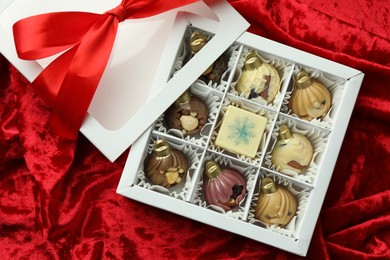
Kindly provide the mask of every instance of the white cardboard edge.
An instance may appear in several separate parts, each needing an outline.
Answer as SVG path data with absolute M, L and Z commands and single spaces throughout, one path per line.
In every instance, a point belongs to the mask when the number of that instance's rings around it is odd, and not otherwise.
M 130 188 L 136 180 L 137 176 L 138 170 L 143 162 L 139 159 L 138 163 L 134 163 L 134 157 L 138 158 L 142 157 L 142 153 L 144 150 L 149 140 L 151 133 L 153 129 L 153 126 L 151 126 L 133 143 L 132 147 L 129 152 L 123 171 L 116 190 L 117 194 L 123 194 L 122 192 Z
M 42 67 L 35 61 L 28 61 L 15 58 L 17 55 L 14 48 L 12 48 L 7 44 L 0 44 L 0 52 L 8 61 L 12 61 L 13 66 L 19 71 L 21 72 L 22 68 L 27 68 L 25 73 L 23 73 L 23 76 L 30 82 L 32 82 L 37 75 L 42 71 Z M 0 23 L 0 35 L 5 35 L 4 28 L 3 28 Z
M 2 0 L 0 3 L 0 13 L 9 5 L 15 0 Z
M 343 101 L 338 111 L 337 120 L 334 124 L 338 126 L 330 133 L 328 141 L 327 151 L 322 160 L 316 183 L 311 191 L 310 197 L 306 207 L 310 209 L 310 214 L 305 214 L 302 220 L 305 227 L 300 233 L 299 242 L 300 249 L 302 254 L 306 255 L 310 244 L 311 240 L 325 197 L 337 160 L 352 113 L 360 88 L 355 86 L 361 86 L 364 74 L 360 73 L 348 80 L 349 81 L 345 91 Z
M 222 215 L 219 213 L 202 207 L 198 207 L 186 202 L 161 194 L 157 192 L 145 189 L 137 186 L 134 186 L 121 191 L 122 195 L 152 206 L 177 214 L 180 210 L 180 215 L 199 222 L 216 227 L 220 229 L 235 233 L 256 240 L 260 237 L 266 237 L 268 238 L 262 242 L 264 243 L 279 248 L 283 250 L 297 254 L 299 251 L 299 246 L 297 242 L 285 236 L 237 219 Z
M 327 164 L 321 166 L 321 173 L 316 181 L 322 185 L 316 185 L 312 191 L 307 207 L 312 208 L 310 218 L 308 213 L 304 215 L 307 220 L 303 220 L 305 227 L 300 234 L 299 241 L 300 252 L 294 252 L 301 255 L 306 255 L 309 247 L 314 230 L 332 175 L 349 121 L 364 75 L 362 72 L 344 65 L 300 50 L 250 33 L 244 33 L 237 41 L 237 42 L 260 50 L 274 56 L 278 56 L 283 59 L 288 60 L 295 64 L 298 64 L 319 70 L 347 80 L 349 80 L 342 106 L 340 107 L 337 122 L 337 129 L 333 130 L 328 141 L 334 146 L 326 149 L 332 149 L 334 153 L 327 153 L 323 160 Z
M 214 37 L 170 80 L 161 88 L 153 86 L 153 89 L 159 89 L 139 110 L 122 128 L 112 131 L 105 128 L 95 119 L 88 114 L 80 130 L 109 160 L 114 161 L 162 114 L 176 99 L 183 92 L 199 77 L 205 69 L 209 66 L 250 26 L 231 5 L 224 1 L 204 0 L 214 12 L 220 20 L 218 31 Z M 164 81 L 158 79 L 154 84 L 164 85 Z

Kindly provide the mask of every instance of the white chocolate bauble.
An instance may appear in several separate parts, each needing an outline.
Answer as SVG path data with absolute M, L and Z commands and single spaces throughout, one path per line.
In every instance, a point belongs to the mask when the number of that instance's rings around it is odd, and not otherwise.
M 242 95 L 247 98 L 254 98 L 250 95 L 254 94 L 261 97 L 267 101 L 267 103 L 271 103 L 274 99 L 278 92 L 280 87 L 280 77 L 275 67 L 267 63 L 261 63 L 259 58 L 254 51 L 250 51 L 246 56 L 245 64 L 243 70 L 242 74 L 239 79 L 236 85 L 236 89 L 239 95 Z
M 313 155 L 313 148 L 311 142 L 305 136 L 298 133 L 290 133 L 288 138 L 283 138 L 278 140 L 273 149 L 272 154 L 272 163 L 276 166 L 279 171 L 287 170 L 291 170 L 299 174 L 303 172 L 305 168 L 309 165 L 312 159 Z

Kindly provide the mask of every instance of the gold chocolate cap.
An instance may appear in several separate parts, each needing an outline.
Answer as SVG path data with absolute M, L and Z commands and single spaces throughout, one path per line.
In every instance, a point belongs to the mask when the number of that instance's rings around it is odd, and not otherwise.
M 206 36 L 202 33 L 198 31 L 196 31 L 192 33 L 190 39 L 190 48 L 191 52 L 195 53 L 199 51 L 206 45 L 207 41 L 207 40 Z
M 216 178 L 222 173 L 222 169 L 220 167 L 215 161 L 211 160 L 207 160 L 204 165 L 204 169 L 205 173 L 210 180 L 212 180 Z
M 190 94 L 189 90 L 187 90 L 181 94 L 176 100 L 175 103 L 179 105 L 182 104 L 189 102 L 191 98 L 191 94 Z
M 292 134 L 288 126 L 284 124 L 281 124 L 279 128 L 279 132 L 278 139 L 284 141 L 290 139 L 292 136 Z
M 260 67 L 262 63 L 261 62 L 255 51 L 252 50 L 248 52 L 245 57 L 244 68 L 246 70 L 252 70 L 256 69 Z
M 261 194 L 270 194 L 276 192 L 278 188 L 277 187 L 273 180 L 270 178 L 267 177 L 263 179 L 261 185 Z
M 170 145 L 165 140 L 161 139 L 157 140 L 154 146 L 153 152 L 156 157 L 159 158 L 163 158 L 169 156 L 171 153 Z
M 309 87 L 312 83 L 312 81 L 308 74 L 304 71 L 303 70 L 299 72 L 296 77 L 296 87 L 299 89 L 303 89 Z

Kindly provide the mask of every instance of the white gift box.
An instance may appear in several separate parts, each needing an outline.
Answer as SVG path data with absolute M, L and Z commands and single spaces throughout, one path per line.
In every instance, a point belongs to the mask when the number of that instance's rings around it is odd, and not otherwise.
M 300 255 L 306 255 L 318 216 L 326 193 L 353 107 L 364 75 L 359 71 L 249 33 L 244 33 L 249 24 L 225 1 L 206 0 L 198 2 L 149 18 L 125 21 L 120 24 L 112 55 L 80 131 L 112 162 L 127 148 L 132 145 L 117 191 L 121 195 L 282 249 Z M 102 13 L 115 7 L 120 1 L 72 0 L 66 1 L 41 0 L 32 2 L 28 0 L 13 0 L 0 8 L 0 36 L 3 40 L 0 46 L 0 51 L 31 82 L 53 58 L 36 61 L 22 61 L 16 55 L 12 33 L 12 24 L 21 18 L 47 12 L 72 10 Z M 213 144 L 217 129 L 226 108 L 230 103 L 268 118 L 265 132 L 256 157 L 250 158 L 225 151 Z M 242 173 L 247 180 L 248 193 L 237 209 L 226 212 L 205 202 L 202 188 L 203 178 L 203 164 L 206 159 L 214 159 L 222 165 L 234 168 Z M 244 53 L 253 48 L 264 62 L 272 64 L 279 72 L 281 79 L 280 91 L 271 104 L 259 100 L 252 101 L 239 96 L 234 88 L 241 71 Z M 293 78 L 301 68 L 305 70 L 313 77 L 323 82 L 332 94 L 332 108 L 323 120 L 305 121 L 292 114 L 288 107 L 289 98 L 294 87 Z M 151 183 L 143 172 L 144 162 L 157 139 L 166 139 L 173 147 L 182 151 L 191 163 L 185 179 L 180 184 L 168 189 Z M 298 199 L 298 209 L 296 215 L 285 228 L 265 224 L 254 218 L 254 210 L 259 192 L 259 186 L 263 177 L 271 177 L 280 185 L 286 186 Z M 286 124 L 295 131 L 306 135 L 312 143 L 315 153 L 306 173 L 302 175 L 279 171 L 271 162 L 270 155 L 276 140 L 280 124 Z M 186 88 L 205 101 L 209 109 L 209 120 L 197 137 L 185 137 L 175 130 L 167 129 L 163 117 L 165 111 Z M 197 79 L 224 51 L 229 58 L 228 67 L 219 83 L 214 84 Z M 185 46 L 188 34 L 195 30 L 202 30 L 210 39 L 204 48 L 183 66 L 183 57 L 188 51 Z
M 89 108 L 87 117 L 80 130 L 107 158 L 113 161 L 137 139 L 140 135 L 158 116 L 161 109 L 169 106 L 180 93 L 194 81 L 202 71 L 206 68 L 236 39 L 246 30 L 249 25 L 231 6 L 222 1 L 206 0 L 178 8 L 159 15 L 143 19 L 127 20 L 120 23 L 116 39 L 111 57 Z M 182 72 L 182 76 L 176 77 L 167 84 L 169 92 L 156 88 L 151 92 L 153 85 L 161 85 L 158 68 L 161 60 L 166 60 L 162 55 L 169 35 L 176 20 L 187 20 L 186 16 L 189 12 L 219 20 L 219 33 Z M 37 2 L 33 2 L 26 0 L 15 0 L 4 9 L 0 16 L 0 33 L 2 40 L 0 51 L 28 80 L 32 81 L 55 57 L 34 61 L 28 61 L 20 60 L 17 56 L 13 40 L 12 25 L 17 21 L 26 17 L 42 13 L 62 11 L 84 11 L 98 13 L 103 13 L 117 6 L 121 1 L 96 1 L 92 0 L 82 1 L 59 1 L 41 0 Z M 194 17 L 194 24 L 200 18 Z M 173 51 L 178 47 L 170 46 Z

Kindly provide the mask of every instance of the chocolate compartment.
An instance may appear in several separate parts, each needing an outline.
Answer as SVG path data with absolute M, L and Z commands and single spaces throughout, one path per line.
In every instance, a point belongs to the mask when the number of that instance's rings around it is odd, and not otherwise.
M 263 162 L 263 166 L 269 170 L 276 172 L 282 176 L 288 176 L 297 180 L 311 184 L 314 184 L 318 170 L 318 169 L 322 161 L 321 155 L 326 149 L 328 138 L 329 133 L 330 133 L 328 129 L 324 129 L 313 125 L 307 122 L 302 120 L 298 120 L 290 115 L 280 113 L 277 120 L 276 124 L 273 130 L 270 142 Z M 273 164 L 271 160 L 272 156 L 271 154 L 274 147 L 277 141 L 277 137 L 279 133 L 279 127 L 283 124 L 287 124 L 291 131 L 301 134 L 307 137 L 310 141 L 313 148 L 313 157 L 310 163 L 307 168 L 303 172 L 299 174 L 290 170 L 281 171 Z
M 261 162 L 268 137 L 269 137 L 272 126 L 275 119 L 276 115 L 275 111 L 266 108 L 257 104 L 248 102 L 247 100 L 228 94 L 225 98 L 221 107 L 220 113 L 210 140 L 209 147 L 210 150 L 223 154 L 227 156 L 248 162 L 252 164 L 259 165 Z M 258 149 L 254 158 L 252 158 L 232 152 L 228 150 L 219 147 L 214 144 L 216 137 L 217 137 L 219 128 L 225 112 L 228 105 L 232 105 L 251 112 L 262 116 L 267 119 L 267 123 Z
M 167 125 L 164 118 L 165 114 L 163 113 L 156 121 L 154 126 L 154 130 L 171 135 L 197 145 L 204 146 L 207 144 L 208 137 L 210 133 L 211 126 L 215 120 L 216 116 L 218 112 L 222 97 L 223 93 L 216 90 L 210 88 L 205 85 L 196 82 L 190 87 L 190 91 L 192 95 L 197 97 L 203 100 L 208 109 L 208 119 L 206 123 L 199 133 L 194 135 L 190 135 L 184 136 L 182 132 L 177 129 L 170 129 Z
M 225 59 L 226 65 L 226 69 L 221 71 L 221 75 L 218 81 L 213 82 L 204 78 L 204 77 L 200 76 L 195 82 L 200 84 L 205 85 L 213 89 L 223 92 L 226 90 L 228 83 L 229 77 L 232 71 L 236 65 L 237 56 L 239 55 L 240 51 L 240 46 L 235 44 L 231 45 L 221 56 L 225 56 L 226 60 Z M 198 31 L 205 35 L 208 41 L 213 38 L 213 34 L 201 29 L 189 26 L 187 29 L 183 38 L 182 48 L 179 56 L 174 64 L 172 71 L 172 76 L 185 65 L 187 56 L 189 51 L 189 41 L 190 37 L 193 32 Z
M 158 131 L 152 131 L 149 137 L 149 142 L 145 150 L 143 155 L 143 159 L 139 166 L 137 177 L 136 185 L 146 189 L 152 190 L 176 198 L 176 199 L 187 200 L 191 193 L 195 181 L 198 174 L 200 158 L 203 152 L 204 148 L 203 148 L 181 140 L 173 136 L 170 136 L 166 134 L 157 132 Z M 171 147 L 180 151 L 184 153 L 187 158 L 189 167 L 185 178 L 178 184 L 172 187 L 168 188 L 153 184 L 145 174 L 143 164 L 147 157 L 147 156 L 151 154 L 155 143 L 158 139 L 163 139 L 167 141 Z
M 302 219 L 305 214 L 306 205 L 308 198 L 310 194 L 311 187 L 306 186 L 296 182 L 292 180 L 287 179 L 282 176 L 274 174 L 265 170 L 261 170 L 257 180 L 252 201 L 251 207 L 248 214 L 248 222 L 257 227 L 261 227 L 285 236 L 295 239 L 299 237 L 299 231 L 301 227 Z M 293 194 L 297 201 L 297 211 L 295 215 L 291 220 L 285 227 L 281 227 L 276 225 L 269 225 L 255 218 L 255 210 L 259 194 L 260 185 L 265 177 L 271 178 L 277 185 L 285 187 L 288 190 Z
M 255 181 L 258 168 L 250 164 L 234 159 L 229 158 L 213 151 L 207 150 L 202 161 L 197 183 L 193 198 L 190 200 L 195 204 L 199 206 L 204 207 L 229 216 L 234 218 L 243 219 L 247 217 L 246 213 L 251 203 L 248 195 L 249 191 L 253 190 L 253 186 L 255 185 Z M 207 204 L 204 197 L 203 180 L 205 178 L 203 169 L 205 161 L 210 159 L 215 161 L 222 167 L 227 167 L 232 168 L 238 171 L 247 180 L 246 189 L 248 193 L 238 207 L 236 207 L 230 211 L 226 211 L 221 208 L 217 206 Z
M 278 110 L 281 105 L 286 90 L 290 81 L 291 74 L 293 70 L 294 66 L 291 62 L 281 59 L 276 56 L 265 53 L 260 50 L 247 47 L 249 46 L 242 45 L 239 57 L 238 57 L 236 69 L 236 74 L 233 80 L 229 86 L 229 93 L 240 97 L 254 103 L 260 104 L 267 107 L 271 109 Z M 280 79 L 280 86 L 278 92 L 273 101 L 268 104 L 264 99 L 260 97 L 256 98 L 250 99 L 238 94 L 237 90 L 235 88 L 238 81 L 242 74 L 242 69 L 244 65 L 245 55 L 249 50 L 254 50 L 262 63 L 266 63 L 272 65 L 277 71 L 279 75 Z
M 329 91 L 331 95 L 332 99 L 331 105 L 330 109 L 324 118 L 320 119 L 314 119 L 309 122 L 313 125 L 318 126 L 331 130 L 333 126 L 335 117 L 336 117 L 339 109 L 339 104 L 344 95 L 346 82 L 333 76 L 320 71 L 316 70 L 312 68 L 304 67 L 299 65 L 295 65 L 293 73 L 290 80 L 290 84 L 286 92 L 283 102 L 283 104 L 280 110 L 283 113 L 290 115 L 295 118 L 300 119 L 297 115 L 293 114 L 288 105 L 293 91 L 295 87 L 295 81 L 294 79 L 299 71 L 303 70 L 307 72 L 311 78 L 315 79 L 321 82 Z

